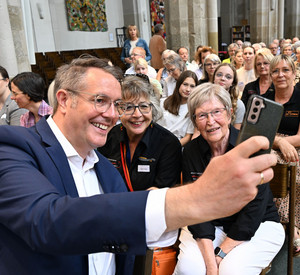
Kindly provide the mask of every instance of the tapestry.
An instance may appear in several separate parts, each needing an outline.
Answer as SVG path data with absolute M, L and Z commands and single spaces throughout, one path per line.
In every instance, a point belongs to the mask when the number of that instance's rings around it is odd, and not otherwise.
M 69 29 L 72 31 L 87 31 L 94 32 L 99 31 L 104 32 L 108 31 L 105 4 L 105 0 L 66 0 L 66 4 L 68 21 Z
M 164 0 L 150 0 L 150 5 L 151 19 L 151 23 L 152 33 L 154 33 L 154 26 L 157 24 L 162 24 L 164 28 L 164 39 L 166 35 L 165 28 L 165 19 L 164 4 Z

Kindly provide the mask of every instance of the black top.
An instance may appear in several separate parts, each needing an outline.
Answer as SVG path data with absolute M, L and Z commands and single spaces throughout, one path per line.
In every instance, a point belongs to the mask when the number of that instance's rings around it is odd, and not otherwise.
M 160 188 L 172 186 L 179 183 L 180 179 L 182 156 L 182 148 L 178 139 L 170 132 L 156 123 L 151 123 L 135 150 L 132 162 L 127 157 L 127 165 L 129 172 L 131 183 L 134 191 L 145 190 L 153 186 Z M 124 143 L 128 151 L 128 138 L 126 128 L 121 124 L 116 126 L 109 132 L 106 145 L 98 149 L 98 151 L 108 158 L 111 162 L 118 170 L 126 183 L 121 158 L 120 143 Z
M 265 221 L 272 221 L 279 222 L 279 218 L 276 206 L 273 201 L 273 197 L 268 183 L 258 186 L 258 193 L 254 200 L 249 203 L 239 212 L 229 217 L 218 219 L 208 222 L 202 223 L 188 227 L 194 238 L 205 238 L 214 240 L 215 236 L 215 226 L 223 226 L 224 231 L 231 239 L 242 241 L 250 240 L 255 233 L 261 223 Z M 211 158 L 211 152 L 210 147 L 206 140 L 201 135 L 186 145 L 183 152 L 183 178 L 184 182 L 187 182 L 195 180 L 202 174 L 209 163 Z M 229 143 L 227 151 L 231 150 L 235 145 L 238 133 L 238 131 L 232 126 L 230 126 L 230 132 Z
M 260 95 L 259 80 L 261 78 L 257 78 L 256 80 L 245 85 L 241 99 L 243 102 L 246 108 L 247 108 L 247 104 L 248 100 L 252 94 L 256 94 Z M 275 89 L 274 84 L 273 86 L 273 82 L 269 88 L 268 88 L 267 92 L 270 91 L 274 91 Z
M 279 133 L 287 135 L 296 135 L 298 131 L 300 120 L 300 90 L 296 87 L 295 87 L 292 95 L 289 101 L 284 104 L 283 103 L 284 111 L 279 127 L 278 132 Z M 275 91 L 269 91 L 263 95 L 262 96 L 266 98 L 270 99 L 274 101 L 275 99 Z

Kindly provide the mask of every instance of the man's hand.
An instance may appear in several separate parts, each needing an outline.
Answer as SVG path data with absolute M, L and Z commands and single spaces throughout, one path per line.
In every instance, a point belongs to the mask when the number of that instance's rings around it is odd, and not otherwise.
M 195 183 L 176 188 L 172 188 L 168 190 L 166 198 L 166 219 L 168 230 L 173 230 L 180 227 L 216 219 L 234 214 L 255 198 L 258 190 L 257 187 L 261 181 L 261 172 L 264 177 L 264 182 L 269 182 L 273 176 L 273 171 L 270 167 L 276 165 L 276 155 L 266 154 L 250 158 L 250 156 L 261 149 L 267 149 L 269 145 L 268 138 L 261 137 L 253 137 L 245 141 L 227 153 L 221 156 L 213 158 L 200 178 Z

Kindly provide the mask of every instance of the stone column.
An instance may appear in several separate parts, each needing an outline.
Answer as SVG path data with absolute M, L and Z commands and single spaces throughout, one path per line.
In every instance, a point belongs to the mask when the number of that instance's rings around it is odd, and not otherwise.
M 207 15 L 208 35 L 208 45 L 215 49 L 218 53 L 218 15 L 217 10 L 218 12 L 217 0 L 207 0 Z
M 278 39 L 283 38 L 284 38 L 284 0 L 278 0 Z
M 285 25 L 284 34 L 285 38 L 291 38 L 291 39 L 296 36 L 300 36 L 300 32 L 299 28 L 300 24 L 300 20 L 299 16 L 300 12 L 300 4 L 299 0 L 290 0 L 288 5 L 286 7 L 286 12 L 285 16 L 286 16 L 284 20 L 285 22 L 284 27 Z
M 267 45 L 274 40 L 273 39 L 277 38 L 277 15 L 276 2 L 272 0 L 271 1 L 267 0 L 251 0 L 250 3 L 250 14 L 251 36 L 251 42 L 254 43 L 261 42 L 265 42 Z
M 12 32 L 9 15 L 8 8 L 6 0 L 0 2 L 0 16 L 1 20 L 0 29 L 1 36 L 0 43 L 0 62 L 1 66 L 5 67 L 11 77 L 18 73 L 18 70 L 16 54 L 14 50 L 14 44 Z

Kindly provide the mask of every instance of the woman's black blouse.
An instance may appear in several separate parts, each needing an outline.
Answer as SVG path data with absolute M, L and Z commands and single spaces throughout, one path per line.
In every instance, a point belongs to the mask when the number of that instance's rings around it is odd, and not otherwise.
M 156 123 L 151 123 L 135 150 L 131 163 L 129 163 L 128 168 L 132 186 L 134 191 L 145 190 L 153 186 L 158 188 L 169 187 L 180 183 L 180 179 L 182 159 L 182 148 L 178 139 L 170 132 Z M 122 124 L 118 124 L 109 132 L 106 145 L 97 150 L 111 161 L 111 162 L 119 171 L 125 181 L 124 173 L 121 160 L 120 143 L 128 144 L 128 138 L 126 129 Z
M 269 221 L 279 222 L 279 218 L 276 206 L 273 201 L 273 197 L 268 183 L 258 186 L 258 193 L 254 200 L 249 203 L 239 212 L 229 217 L 218 219 L 208 222 L 202 223 L 188 227 L 194 238 L 205 238 L 214 240 L 215 236 L 215 226 L 223 226 L 224 231 L 231 239 L 242 241 L 250 240 L 262 222 Z M 189 182 L 194 181 L 201 176 L 211 159 L 211 152 L 210 147 L 206 141 L 202 136 L 200 136 L 193 140 L 186 145 L 183 152 L 183 178 L 184 182 Z M 238 133 L 238 132 L 234 127 L 230 126 L 230 132 L 229 143 L 227 151 L 231 150 L 235 145 Z

